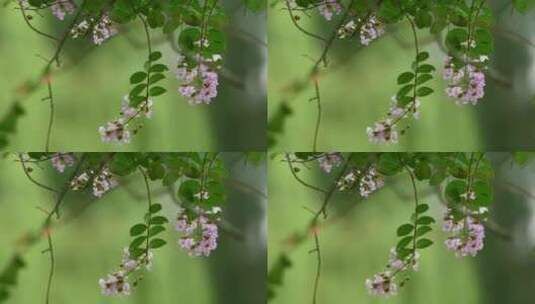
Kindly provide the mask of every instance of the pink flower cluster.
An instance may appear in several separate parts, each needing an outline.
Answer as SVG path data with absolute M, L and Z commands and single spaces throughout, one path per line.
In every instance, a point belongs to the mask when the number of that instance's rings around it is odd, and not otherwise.
M 56 153 L 52 155 L 51 162 L 53 166 L 58 172 L 63 173 L 66 167 L 69 167 L 74 165 L 76 159 L 75 158 L 73 153 Z
M 191 256 L 209 256 L 213 250 L 217 249 L 218 227 L 208 216 L 216 214 L 221 210 L 216 207 L 217 209 L 207 212 L 197 208 L 196 214 L 194 216 L 188 215 L 182 208 L 178 213 L 176 225 L 176 230 L 184 234 L 183 235 L 178 242 L 181 248 L 182 248 Z
M 117 34 L 117 30 L 111 20 L 107 14 L 103 14 L 100 19 L 93 27 L 93 40 L 94 44 L 99 45 L 113 36 Z
M 109 170 L 107 167 L 104 167 L 99 174 L 96 175 L 93 179 L 93 192 L 94 196 L 99 198 L 108 191 L 117 186 L 117 181 L 114 176 Z
M 107 275 L 107 277 L 99 279 L 99 284 L 101 288 L 102 294 L 109 296 L 124 295 L 130 295 L 131 290 L 131 286 L 128 280 L 128 275 L 136 271 L 141 270 L 143 264 L 147 270 L 151 269 L 153 257 L 153 253 L 149 250 L 148 253 L 144 253 L 137 259 L 132 258 L 128 248 L 124 248 L 122 261 L 120 266 L 120 270 Z M 134 282 L 134 287 L 136 283 Z
M 124 118 L 119 118 L 109 122 L 105 126 L 101 126 L 98 130 L 101 136 L 101 140 L 106 143 L 113 142 L 121 144 L 129 143 L 131 135 L 128 129 L 128 124 Z
M 366 280 L 365 285 L 368 290 L 369 294 L 376 296 L 382 296 L 387 297 L 392 296 L 397 294 L 398 290 L 398 286 L 395 282 L 393 274 L 389 271 L 385 271 L 374 275 L 374 277 Z
M 407 270 L 418 271 L 419 267 L 419 262 L 420 256 L 419 252 L 415 251 L 415 252 L 404 259 L 400 259 L 397 252 L 396 248 L 392 248 L 390 252 L 389 261 L 387 267 L 399 271 L 403 271 Z
M 449 82 L 446 92 L 447 95 L 455 99 L 457 104 L 467 104 L 471 103 L 473 105 L 477 104 L 480 99 L 484 97 L 484 89 L 486 84 L 485 79 L 485 75 L 481 69 L 476 66 L 476 64 L 487 60 L 487 57 L 483 56 L 478 60 L 471 63 L 467 63 L 461 67 L 456 66 L 451 56 L 447 56 L 445 60 L 443 74 L 443 78 Z
M 406 105 L 404 107 L 399 105 L 399 102 L 396 95 L 394 95 L 391 99 L 392 102 L 390 110 L 388 114 L 391 117 L 395 119 L 400 119 L 405 117 L 408 113 L 412 113 L 412 115 L 415 119 L 419 119 L 420 115 L 420 113 L 419 109 L 421 105 L 421 104 L 420 100 L 416 99 L 415 100 L 410 102 Z
M 452 234 L 445 242 L 446 247 L 455 253 L 457 257 L 476 256 L 479 251 L 483 249 L 484 246 L 485 230 L 481 220 L 476 216 L 482 213 L 474 213 L 467 215 L 460 219 L 455 219 L 452 214 L 449 208 L 444 218 L 443 230 Z M 486 212 L 486 210 L 482 210 L 482 212 Z
M 367 20 L 358 19 L 356 20 L 351 20 L 346 23 L 338 29 L 337 34 L 338 38 L 343 39 L 349 37 L 353 37 L 356 31 L 359 30 L 360 41 L 362 45 L 367 46 L 374 40 L 385 34 L 384 25 L 375 15 L 370 15 Z M 357 26 L 360 25 L 360 28 Z
M 93 176 L 92 186 L 93 196 L 100 198 L 104 194 L 113 188 L 118 184 L 115 176 L 111 173 L 107 167 L 104 167 L 96 176 L 94 171 L 84 172 L 76 177 L 70 182 L 70 186 L 73 191 L 77 191 L 85 189 L 88 184 L 90 180 L 91 176 Z
M 103 295 L 111 296 L 120 295 L 130 295 L 131 287 L 127 280 L 128 278 L 124 271 L 118 271 L 107 275 L 106 279 L 103 278 L 99 279 L 99 284 L 101 288 Z
M 400 106 L 397 96 L 393 95 L 391 99 L 391 106 L 388 114 L 388 118 L 375 122 L 374 126 L 370 127 L 367 127 L 367 134 L 370 142 L 377 144 L 394 144 L 398 143 L 399 135 L 398 131 L 396 129 L 396 124 L 400 122 L 401 120 L 410 118 L 410 113 L 414 119 L 419 119 L 420 115 L 419 109 L 421 104 L 420 100 L 414 99 L 409 102 L 404 106 Z
M 384 25 L 375 15 L 371 15 L 364 24 L 360 27 L 360 40 L 362 45 L 368 46 L 370 42 L 378 38 L 384 34 Z
M 326 173 L 330 173 L 334 167 L 335 167 L 339 166 L 342 160 L 342 155 L 338 152 L 334 152 L 332 153 L 326 153 L 317 159 L 319 163 L 320 168 Z
M 136 107 L 130 107 L 130 100 L 128 95 L 125 95 L 121 104 L 121 113 L 123 118 L 129 120 L 127 119 L 132 119 L 138 117 L 141 113 L 147 118 L 152 118 L 153 111 L 152 110 L 153 104 L 153 100 L 149 99 L 143 101 Z
M 101 140 L 106 143 L 113 142 L 120 144 L 124 144 L 130 142 L 132 132 L 129 129 L 130 124 L 135 118 L 140 118 L 142 114 L 147 118 L 151 119 L 152 115 L 153 100 L 149 99 L 143 101 L 136 107 L 131 107 L 128 95 L 123 98 L 121 106 L 121 117 L 109 122 L 104 126 L 99 127 L 99 132 L 101 136 Z
M 357 28 L 357 26 L 354 20 L 350 20 L 338 29 L 337 34 L 338 38 L 343 39 L 348 37 L 352 37 L 355 32 Z
M 383 176 L 379 174 L 374 166 L 371 166 L 367 171 L 363 173 L 360 179 L 359 184 L 359 192 L 362 197 L 367 198 L 371 194 L 384 186 L 384 180 Z
M 75 3 L 71 0 L 59 0 L 55 2 L 50 6 L 53 15 L 55 16 L 60 20 L 64 20 L 64 19 L 67 14 L 71 14 L 75 12 L 76 7 Z
M 106 13 L 101 16 L 99 20 L 95 20 L 94 18 L 90 18 L 82 21 L 73 27 L 71 31 L 71 35 L 74 39 L 85 36 L 92 26 L 92 33 L 93 43 L 97 45 L 101 45 L 105 41 L 117 34 L 117 30 L 113 22 Z
M 334 14 L 338 15 L 339 14 L 340 14 L 342 10 L 342 6 L 336 1 L 338 0 L 322 0 L 318 5 L 318 9 L 320 13 L 327 21 L 331 20 Z
M 379 174 L 374 166 L 370 166 L 365 172 L 358 170 L 352 171 L 347 174 L 340 179 L 337 183 L 337 187 L 339 191 L 351 190 L 356 187 L 358 179 L 358 187 L 359 193 L 363 198 L 367 198 L 371 194 L 384 186 L 384 180 L 383 176 Z
M 366 280 L 365 285 L 371 295 L 388 297 L 397 294 L 398 289 L 398 285 L 396 282 L 396 278 L 397 274 L 407 271 L 418 271 L 420 254 L 416 251 L 403 259 L 399 258 L 396 248 L 392 248 L 390 252 L 389 261 L 387 268 L 393 271 L 386 271 L 375 274 L 373 278 Z M 403 286 L 403 281 L 400 285 Z
M 389 118 L 373 123 L 375 125 L 371 127 L 367 127 L 366 131 L 370 142 L 377 144 L 394 144 L 398 143 L 398 133 L 395 125 L 393 120 Z
M 197 56 L 195 65 L 188 61 L 185 56 L 179 54 L 176 76 L 182 83 L 179 88 L 178 91 L 181 95 L 187 98 L 190 104 L 194 105 L 201 104 L 210 104 L 217 95 L 218 79 L 218 73 L 214 70 L 219 68 L 219 64 L 222 58 L 220 55 L 213 55 L 213 57 L 209 59 Z

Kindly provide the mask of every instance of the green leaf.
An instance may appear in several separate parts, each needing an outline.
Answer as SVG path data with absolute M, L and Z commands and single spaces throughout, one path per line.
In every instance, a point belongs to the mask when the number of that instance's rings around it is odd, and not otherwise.
M 147 228 L 148 227 L 144 224 L 136 224 L 130 228 L 130 235 L 132 236 L 136 236 L 141 234 L 145 232 Z
M 416 234 L 415 232 L 416 237 L 418 237 L 422 236 L 431 231 L 432 231 L 432 228 L 428 226 L 419 226 L 416 230 Z
M 419 239 L 416 243 L 416 248 L 421 249 L 426 248 L 432 245 L 433 243 L 434 242 L 428 239 L 424 238 L 425 239 Z
M 424 65 L 419 65 L 417 71 L 419 73 L 430 73 L 436 70 L 434 66 L 429 64 L 422 64 Z
M 174 172 L 168 172 L 163 179 L 162 183 L 163 183 L 164 186 L 169 186 L 175 183 L 178 179 L 180 177 L 178 173 Z
M 168 223 L 168 219 L 166 217 L 162 216 L 154 216 L 156 217 L 152 217 L 150 221 L 151 223 L 152 224 L 159 225 L 163 224 Z
M 433 19 L 432 20 L 432 15 L 426 10 L 421 9 L 421 10 L 418 11 L 415 17 L 415 23 L 418 28 L 423 28 L 431 26 Z
M 161 204 L 152 204 L 149 209 L 149 212 L 153 214 L 159 212 L 162 208 Z
M 465 28 L 454 28 L 447 33 L 446 38 L 446 45 L 451 52 L 456 53 L 461 53 L 465 52 L 466 47 L 462 45 L 468 40 L 468 34 Z
M 201 34 L 199 28 L 195 27 L 190 27 L 181 31 L 178 41 L 180 47 L 186 51 L 193 52 L 196 48 L 195 43 L 200 40 L 201 36 Z
M 149 80 L 149 84 L 151 84 L 151 85 L 163 79 L 165 79 L 165 75 L 164 75 L 160 73 L 156 73 L 156 74 L 151 75 Z
M 165 229 L 163 226 L 158 225 L 158 226 L 151 227 L 149 231 L 149 236 L 152 237 L 166 230 Z
M 490 55 L 494 50 L 494 44 L 493 37 L 489 30 L 485 28 L 480 28 L 475 31 L 474 38 L 476 45 L 471 51 L 471 56 Z
M 169 70 L 167 66 L 163 64 L 156 64 L 151 66 L 149 71 L 152 73 L 160 73 Z
M 433 93 L 434 91 L 434 90 L 428 87 L 421 87 L 417 89 L 416 94 L 417 96 L 422 97 L 427 96 Z
M 138 247 L 146 241 L 147 237 L 145 236 L 140 236 L 136 238 L 130 243 L 129 249 L 133 249 Z
M 409 82 L 414 78 L 414 74 L 411 72 L 405 72 L 401 74 L 400 74 L 397 79 L 397 82 L 399 85 L 408 83 Z
M 429 184 L 432 186 L 436 186 L 442 183 L 446 178 L 446 172 L 443 170 L 435 172 L 434 172 L 429 181 Z
M 152 239 L 149 244 L 149 248 L 150 248 L 154 249 L 159 248 L 165 245 L 166 243 L 166 241 L 162 239 L 158 238 L 154 239 Z
M 156 61 L 160 59 L 161 57 L 162 59 L 162 53 L 158 51 L 155 51 L 150 54 L 149 59 L 151 61 Z
M 153 96 L 158 96 L 164 94 L 166 91 L 166 89 L 162 87 L 158 86 L 154 86 L 156 87 L 151 87 L 149 91 L 149 95 L 155 97 Z
M 397 94 L 396 95 L 398 99 L 402 98 L 402 97 L 407 95 L 414 87 L 414 85 L 412 84 L 408 84 L 404 86 L 397 92 Z
M 416 58 L 417 62 L 421 62 L 427 60 L 429 57 L 429 53 L 425 51 L 423 51 L 418 54 Z
M 184 181 L 180 186 L 179 191 L 179 195 L 186 200 L 190 202 L 196 201 L 195 200 L 194 195 L 200 192 L 201 188 L 200 184 L 198 180 L 191 179 L 191 180 Z
M 133 97 L 137 96 L 142 92 L 144 91 L 147 86 L 145 83 L 141 83 L 141 84 L 136 85 L 130 92 L 129 96 L 132 101 Z
M 475 192 L 476 198 L 473 202 L 481 206 L 488 206 L 493 200 L 493 193 L 491 185 L 487 182 L 480 181 L 476 181 L 472 186 L 472 190 Z
M 429 205 L 425 204 L 419 204 L 415 211 L 416 211 L 417 214 L 421 214 L 425 212 L 429 209 Z
M 147 20 L 151 28 L 155 28 L 162 27 L 165 23 L 165 17 L 163 13 L 159 10 L 151 9 L 147 17 Z
M 206 56 L 211 56 L 215 54 L 220 54 L 224 53 L 226 46 L 226 42 L 225 37 L 222 31 L 215 29 L 210 29 L 207 34 L 207 38 L 209 42 L 209 45 L 203 49 L 207 52 Z
M 377 164 L 377 170 L 381 173 L 385 175 L 390 176 L 394 175 L 398 173 L 402 170 L 403 166 L 397 153 L 383 153 L 382 155 L 381 153 L 379 160 Z
M 414 170 L 415 175 L 418 180 L 422 180 L 429 179 L 431 176 L 431 168 L 427 162 L 421 161 L 419 162 L 418 162 L 415 169 Z
M 138 163 L 135 153 L 116 153 L 110 163 L 109 167 L 111 172 L 115 174 L 120 176 L 124 176 L 128 175 L 132 173 L 137 169 Z
M 160 161 L 155 161 L 151 163 L 148 169 L 148 172 L 150 179 L 154 181 L 155 180 L 162 179 L 165 175 L 165 168 Z
M 147 76 L 147 73 L 140 71 L 135 73 L 130 77 L 130 83 L 132 84 L 136 84 L 141 82 L 145 80 Z
M 386 23 L 394 23 L 400 20 L 403 16 L 403 12 L 402 8 L 399 4 L 399 0 L 387 0 L 383 1 L 379 8 L 378 15 L 379 19 L 380 19 Z
M 426 74 L 423 74 L 419 75 L 416 81 L 416 84 L 419 85 L 420 85 L 434 78 L 433 77 L 431 74 L 424 73 Z
M 413 237 L 411 236 L 407 236 L 403 238 L 397 243 L 396 247 L 398 251 L 405 248 L 413 239 Z
M 428 225 L 434 223 L 435 223 L 435 219 L 429 216 L 422 216 L 421 218 L 420 216 L 416 222 L 417 225 Z
M 414 227 L 412 224 L 404 224 L 400 226 L 399 226 L 397 230 L 397 236 L 401 237 L 409 234 L 413 231 Z
M 463 180 L 454 180 L 450 182 L 449 182 L 445 190 L 445 195 L 447 199 L 450 203 L 460 203 L 461 199 L 460 195 L 466 192 L 467 188 L 466 182 Z

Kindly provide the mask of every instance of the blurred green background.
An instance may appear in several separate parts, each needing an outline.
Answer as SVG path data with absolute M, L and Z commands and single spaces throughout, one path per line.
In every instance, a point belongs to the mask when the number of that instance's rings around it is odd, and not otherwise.
M 505 241 L 488 230 L 484 250 L 475 258 L 457 258 L 442 245 L 447 236 L 441 230 L 443 208 L 434 189 L 422 182 L 417 183 L 421 201 L 430 204 L 430 212 L 438 221 L 430 235 L 436 244 L 421 252 L 420 270 L 412 275 L 406 286 L 400 289 L 399 295 L 386 299 L 369 296 L 365 284 L 366 279 L 383 270 L 387 263 L 390 249 L 397 243 L 396 229 L 410 217 L 413 203 L 412 188 L 409 177 L 405 174 L 392 178 L 386 178 L 386 186 L 365 200 L 359 201 L 353 196 L 337 193 L 330 202 L 329 217 L 319 236 L 322 256 L 322 264 L 317 303 L 398 303 L 423 304 L 470 303 L 499 304 L 503 303 L 524 304 L 533 303 L 533 288 L 535 284 L 535 256 L 533 250 L 535 243 L 535 233 L 534 198 L 522 195 L 512 185 L 532 191 L 535 180 L 535 164 L 521 169 L 513 165 L 509 155 L 504 153 L 491 153 L 491 158 L 496 167 L 495 200 L 490 210 L 492 221 L 513 237 L 513 241 Z M 281 252 L 287 251 L 293 265 L 285 273 L 283 286 L 275 288 L 276 296 L 270 303 L 277 304 L 295 303 L 312 303 L 312 294 L 317 262 L 317 254 L 308 252 L 314 248 L 314 241 L 311 236 L 298 247 L 290 247 L 286 241 L 295 233 L 303 233 L 312 218 L 311 210 L 319 210 L 323 196 L 298 183 L 292 176 L 287 164 L 278 157 L 269 162 L 269 233 L 268 266 L 270 270 Z M 298 176 L 315 185 L 328 185 L 330 179 L 315 166 L 309 170 L 302 170 Z
M 497 17 L 495 54 L 491 58 L 491 73 L 499 79 L 511 82 L 513 87 L 504 87 L 489 79 L 485 97 L 478 106 L 458 106 L 443 93 L 445 85 L 441 77 L 444 54 L 427 31 L 418 31 L 422 49 L 430 53 L 432 62 L 437 68 L 434 79 L 429 83 L 436 93 L 422 99 L 421 119 L 414 122 L 406 135 L 402 136 L 399 145 L 385 146 L 369 144 L 366 128 L 385 116 L 391 105 L 391 98 L 399 88 L 396 81 L 398 75 L 409 69 L 414 58 L 413 39 L 407 22 L 387 27 L 385 36 L 362 49 L 357 40 L 336 40 L 329 54 L 331 68 L 320 79 L 320 92 L 323 110 L 317 151 L 404 151 L 408 150 L 425 151 L 439 151 L 506 150 L 535 147 L 535 108 L 533 101 L 535 90 L 534 40 L 535 12 L 525 15 L 511 11 L 510 1 L 489 1 Z M 322 51 L 322 43 L 305 35 L 295 28 L 282 2 L 269 10 L 268 36 L 269 40 L 269 79 L 268 112 L 272 117 L 281 102 L 289 96 L 290 86 L 297 80 L 302 81 Z M 315 101 L 307 101 L 314 96 L 313 85 L 289 102 L 295 113 L 287 121 L 283 135 L 277 137 L 278 143 L 272 150 L 279 151 L 311 151 L 317 110 Z M 328 38 L 337 19 L 327 23 L 315 9 L 308 16 L 301 14 L 300 26 Z M 518 34 L 532 41 L 530 45 L 519 40 Z
M 53 78 L 56 112 L 51 147 L 52 151 L 217 151 L 263 150 L 265 143 L 266 106 L 265 81 L 266 50 L 264 45 L 254 39 L 265 40 L 265 12 L 254 13 L 245 10 L 240 0 L 229 0 L 223 2 L 229 17 L 229 27 L 227 31 L 228 53 L 224 54 L 226 79 L 221 79 L 218 98 L 209 106 L 191 106 L 177 92 L 179 83 L 173 74 L 177 56 L 159 29 L 151 34 L 156 48 L 164 53 L 163 59 L 171 69 L 163 83 L 169 93 L 155 99 L 154 116 L 145 122 L 145 126 L 129 145 L 106 144 L 101 142 L 98 128 L 119 115 L 122 98 L 130 91 L 129 76 L 140 69 L 146 59 L 146 51 L 144 33 L 141 25 L 136 22 L 120 29 L 121 34 L 91 51 L 91 43 L 87 41 L 68 41 L 62 56 L 66 69 Z M 29 29 L 20 14 L 11 3 L 6 7 L 0 7 L 0 106 L 0 117 L 4 116 L 16 96 L 17 89 L 28 80 L 35 82 L 45 64 L 44 58 L 49 58 L 55 49 L 52 43 Z M 27 114 L 20 120 L 16 135 L 10 137 L 9 151 L 38 151 L 44 149 L 49 113 L 49 103 L 40 100 L 46 95 L 46 85 L 22 102 Z M 69 21 L 59 22 L 45 10 L 42 17 L 34 14 L 34 25 L 47 32 L 59 35 Z M 73 66 L 70 62 L 77 61 L 84 58 L 79 64 Z
M 173 229 L 176 206 L 160 183 L 151 182 L 153 201 L 163 204 L 163 209 L 171 224 L 163 236 L 169 243 L 155 253 L 153 271 L 145 273 L 144 279 L 129 297 L 115 298 L 101 295 L 98 280 L 118 268 L 122 255 L 122 248 L 130 244 L 129 230 L 132 225 L 140 221 L 146 211 L 146 195 L 143 191 L 143 179 L 135 174 L 127 179 L 119 180 L 121 185 L 98 200 L 93 200 L 90 194 L 69 193 L 63 205 L 62 217 L 53 233 L 56 264 L 50 303 L 60 304 L 65 303 L 160 303 L 164 304 L 179 303 L 265 304 L 266 246 L 266 200 L 242 184 L 266 193 L 265 163 L 245 165 L 240 155 L 225 152 L 224 157 L 230 174 L 228 179 L 227 190 L 228 199 L 224 207 L 223 217 L 236 229 L 243 234 L 243 240 L 239 240 L 226 233 L 222 233 L 217 250 L 208 258 L 189 257 L 177 244 L 179 234 Z M 0 160 L 0 252 L 0 269 L 4 268 L 8 259 L 15 251 L 17 242 L 26 233 L 38 230 L 45 216 L 37 207 L 50 209 L 54 203 L 51 195 L 28 181 L 19 164 L 10 157 Z M 40 252 L 48 246 L 44 238 L 24 255 L 27 265 L 20 273 L 18 285 L 12 291 L 8 304 L 44 303 L 46 285 L 49 269 L 49 254 Z M 32 176 L 46 184 L 59 187 L 64 177 L 72 173 L 68 172 L 60 176 L 47 163 L 42 169 L 35 167 Z M 75 219 L 71 216 L 80 213 Z

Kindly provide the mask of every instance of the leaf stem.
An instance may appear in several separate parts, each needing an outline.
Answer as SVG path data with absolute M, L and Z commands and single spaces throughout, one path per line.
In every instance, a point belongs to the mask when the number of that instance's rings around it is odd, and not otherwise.
M 146 242 L 145 259 L 148 261 L 150 245 L 149 240 L 150 242 L 150 229 L 152 220 L 151 215 L 152 200 L 151 196 L 151 192 L 147 176 L 143 169 L 142 168 L 138 168 L 144 179 L 145 187 L 146 187 L 148 208 L 147 211 L 147 238 Z

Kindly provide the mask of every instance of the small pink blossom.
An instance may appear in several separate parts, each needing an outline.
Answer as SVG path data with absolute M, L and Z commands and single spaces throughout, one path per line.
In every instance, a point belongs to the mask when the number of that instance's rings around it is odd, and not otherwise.
M 327 21 L 331 20 L 334 14 L 338 15 L 339 14 L 340 14 L 342 10 L 342 6 L 336 1 L 338 0 L 321 0 L 323 1 L 319 3 L 318 8 L 318 9 L 320 13 Z
M 75 162 L 75 158 L 73 153 L 56 153 L 52 156 L 51 161 L 53 166 L 58 172 L 63 173 L 66 167 L 68 167 L 73 166 Z
M 76 7 L 75 3 L 71 0 L 58 0 L 50 6 L 53 15 L 57 17 L 60 20 L 64 20 L 64 19 L 67 14 L 71 14 L 75 12 Z

